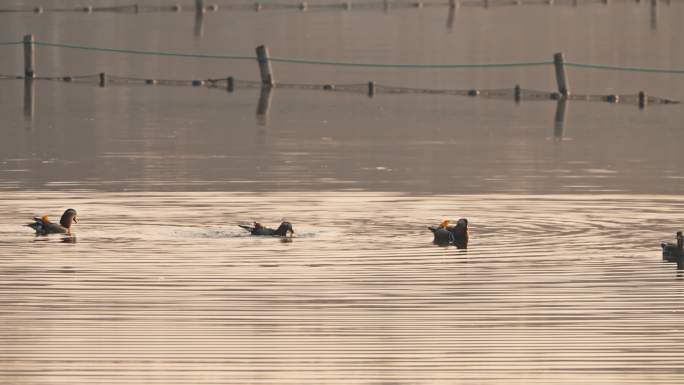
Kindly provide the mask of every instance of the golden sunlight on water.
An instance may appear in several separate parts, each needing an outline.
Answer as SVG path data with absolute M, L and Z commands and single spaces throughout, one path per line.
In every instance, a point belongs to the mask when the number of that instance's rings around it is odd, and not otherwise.
M 673 239 L 684 215 L 682 104 L 636 104 L 637 93 L 683 101 L 684 1 L 458 1 L 434 0 L 407 7 L 404 1 L 263 1 L 258 13 L 252 0 L 205 2 L 207 13 L 185 0 L 182 13 L 160 0 L 110 0 L 91 3 L 96 6 L 125 6 L 126 12 L 93 9 L 72 0 L 5 0 L 0 8 L 0 216 L 0 385 L 246 385 L 303 385 L 684 384 L 684 272 L 661 260 L 660 241 Z M 259 45 L 268 45 L 272 57 L 374 65 L 369 68 L 272 63 L 277 86 L 268 92 L 239 84 L 259 80 L 257 60 L 214 60 L 204 56 L 253 55 Z M 554 67 L 510 65 L 551 60 L 555 52 L 564 53 L 572 95 L 592 94 L 597 101 L 514 99 L 513 88 L 557 91 Z M 37 237 L 24 225 L 35 215 L 50 214 L 54 221 L 69 206 L 79 211 L 74 237 Z M 428 228 L 445 218 L 470 220 L 472 237 L 467 250 L 435 246 Z M 253 237 L 235 225 L 258 220 L 272 226 L 285 217 L 295 225 L 292 240 Z M 25 52 L 19 41 L 29 32 L 37 40 L 35 75 L 60 79 L 23 82 Z M 189 80 L 226 79 L 230 75 L 239 85 L 233 90 L 191 86 Z M 641 72 L 570 67 L 570 63 L 641 68 Z M 504 67 L 435 69 L 437 65 L 496 64 Z M 99 73 L 129 81 L 99 83 Z M 481 91 L 479 96 L 446 95 L 458 90 Z M 360 93 L 343 91 L 348 84 L 362 84 Z M 487 90 L 506 91 L 496 99 L 485 97 Z M 367 98 L 367 81 L 379 91 Z
M 684 383 L 682 366 L 684 278 L 674 265 L 661 262 L 659 241 L 672 238 L 684 210 L 682 197 L 633 195 L 565 196 L 494 195 L 428 196 L 358 192 L 265 194 L 233 193 L 94 193 L 84 191 L 44 194 L 5 192 L 0 200 L 7 211 L 0 230 L 0 378 L 1 384 L 188 384 L 486 384 L 503 383 L 547 384 Z M 61 236 L 35 237 L 23 224 L 35 214 L 59 215 L 67 203 L 79 211 L 80 218 L 73 243 L 64 242 Z M 470 218 L 472 237 L 468 250 L 434 246 L 425 225 L 462 216 Z M 273 225 L 285 216 L 297 231 L 291 242 L 249 236 L 235 224 L 258 219 Z

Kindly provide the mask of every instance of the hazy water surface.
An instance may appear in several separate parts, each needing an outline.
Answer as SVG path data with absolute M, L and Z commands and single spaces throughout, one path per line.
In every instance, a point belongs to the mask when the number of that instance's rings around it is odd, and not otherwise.
M 556 101 L 521 102 L 455 96 L 345 93 L 277 88 L 268 96 L 269 114 L 258 114 L 260 90 L 240 88 L 233 93 L 201 87 L 132 86 L 36 81 L 34 115 L 25 117 L 24 84 L 19 80 L 0 80 L 0 216 L 0 384 L 529 384 L 683 384 L 682 273 L 660 259 L 659 241 L 673 238 L 684 212 L 682 105 L 650 106 L 569 101 L 561 123 Z M 0 42 L 14 41 L 31 32 L 40 40 L 117 48 L 221 54 L 251 54 L 258 44 L 268 44 L 274 56 L 378 63 L 463 64 L 547 60 L 557 51 L 578 62 L 681 69 L 682 2 L 612 2 L 477 8 L 464 5 L 449 15 L 448 7 L 320 11 L 278 10 L 168 13 L 0 13 Z M 551 91 L 556 87 L 551 67 L 486 70 L 408 70 L 274 65 L 278 83 L 363 83 L 456 89 L 524 87 Z M 232 76 L 245 80 L 258 80 L 257 63 L 106 54 L 38 47 L 36 69 L 39 76 L 96 74 L 187 80 Z M 643 89 L 650 95 L 684 100 L 682 76 L 569 69 L 571 90 L 578 93 L 633 94 Z M 473 236 L 467 251 L 434 246 L 426 226 L 446 218 L 469 217 Z M 54 221 L 69 206 L 81 215 L 73 237 L 36 237 L 24 225 L 34 215 L 50 214 Z M 235 224 L 259 220 L 274 226 L 284 217 L 293 222 L 296 233 L 292 241 L 250 237 Z M 22 74 L 22 48 L 0 45 L 0 74 Z M 81 6 L 73 1 L 39 2 L 7 1 L 2 6 Z
M 682 197 L 613 195 L 596 198 L 569 196 L 439 196 L 418 198 L 399 194 L 355 193 L 295 194 L 201 193 L 83 194 L 7 194 L 2 200 L 13 220 L 0 226 L 1 323 L 0 375 L 4 383 L 157 383 L 161 384 L 328 383 L 640 383 L 678 383 L 684 380 L 679 363 L 684 341 L 681 331 L 682 274 L 671 264 L 661 262 L 657 242 L 677 226 L 684 210 Z M 66 199 L 80 210 L 81 220 L 75 230 L 76 243 L 62 243 L 62 236 L 36 237 L 19 227 L 34 211 L 36 199 L 56 213 Z M 473 237 L 468 250 L 434 246 L 425 225 L 445 215 L 466 215 L 471 220 Z M 257 218 L 273 224 L 284 214 L 293 222 L 296 233 L 291 242 L 249 236 L 234 224 Z

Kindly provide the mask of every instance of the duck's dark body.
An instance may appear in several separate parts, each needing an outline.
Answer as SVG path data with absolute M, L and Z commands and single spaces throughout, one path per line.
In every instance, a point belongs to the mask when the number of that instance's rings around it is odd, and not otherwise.
M 34 217 L 34 222 L 27 224 L 27 226 L 35 230 L 37 235 L 60 234 L 70 234 L 70 228 L 73 223 L 77 223 L 77 212 L 73 209 L 67 209 L 62 216 L 59 224 L 55 223 L 49 221 L 47 216 L 41 217 Z
M 436 244 L 447 245 L 453 242 L 453 234 L 447 228 L 436 226 L 431 226 L 427 227 L 433 232 L 434 237 L 433 242 Z
M 56 234 L 63 233 L 67 233 L 67 229 L 61 225 L 47 221 L 47 222 L 41 218 L 35 217 L 33 223 L 27 224 L 27 225 L 35 230 L 38 235 Z
M 438 226 L 429 226 L 428 229 L 432 231 L 434 236 L 433 243 L 440 245 L 447 245 L 452 244 L 461 249 L 467 248 L 469 238 L 468 223 L 467 219 L 459 219 L 456 226 L 449 226 L 447 221 Z
M 681 232 L 677 232 L 676 238 L 678 242 L 674 243 L 669 243 L 665 242 L 661 243 L 662 251 L 662 257 L 664 261 L 671 262 L 678 262 L 678 258 L 681 259 L 684 255 L 684 237 Z
M 289 231 L 292 235 L 294 232 L 292 225 L 288 222 L 284 220 L 277 229 L 274 229 L 263 226 L 259 223 L 255 222 L 253 226 L 243 225 L 238 225 L 242 228 L 248 231 L 253 235 L 266 236 L 286 236 Z
M 664 261 L 671 262 L 676 262 L 677 257 L 680 253 L 681 255 L 681 250 L 678 248 L 676 244 L 662 242 L 661 246 L 663 250 L 662 257 Z

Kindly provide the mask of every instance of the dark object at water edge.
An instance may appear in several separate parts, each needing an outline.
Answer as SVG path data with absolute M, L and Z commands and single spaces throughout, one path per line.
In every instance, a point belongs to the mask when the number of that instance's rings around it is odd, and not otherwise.
M 669 243 L 665 242 L 661 243 L 662 251 L 662 257 L 664 261 L 671 262 L 677 262 L 677 269 L 684 269 L 684 237 L 681 231 L 676 232 L 676 243 Z

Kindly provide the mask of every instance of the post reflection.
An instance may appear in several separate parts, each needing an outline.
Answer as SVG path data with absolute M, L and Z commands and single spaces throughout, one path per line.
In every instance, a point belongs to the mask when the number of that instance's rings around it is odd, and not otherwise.
M 657 29 L 658 15 L 659 10 L 658 9 L 658 0 L 651 0 L 650 13 L 650 27 L 652 31 L 656 31 Z
M 34 96 L 35 92 L 35 83 L 34 79 L 28 78 L 24 78 L 24 115 L 26 119 L 31 120 L 33 117 L 35 109 L 35 100 Z
M 268 120 L 270 111 L 272 96 L 272 86 L 265 85 L 261 87 L 259 99 L 257 107 L 256 115 L 257 119 L 257 124 L 264 126 L 268 124 Z
M 195 12 L 194 35 L 197 39 L 203 37 L 204 31 L 204 9 L 199 7 L 197 7 Z
M 452 32 L 453 30 L 455 18 L 455 13 L 456 5 L 454 0 L 451 0 L 449 6 L 448 15 L 446 23 L 447 31 Z
M 554 123 L 553 136 L 555 142 L 559 142 L 563 140 L 564 132 L 565 120 L 567 105 L 567 97 L 560 97 L 557 101 Z

